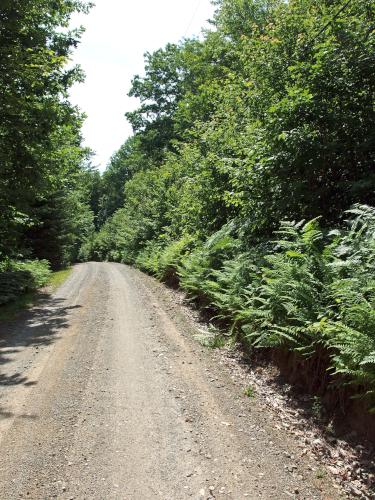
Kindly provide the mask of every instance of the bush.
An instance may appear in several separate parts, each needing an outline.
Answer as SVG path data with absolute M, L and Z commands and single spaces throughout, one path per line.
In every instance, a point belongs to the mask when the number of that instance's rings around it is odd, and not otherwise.
M 177 285 L 179 282 L 179 277 L 177 273 L 178 269 L 184 258 L 191 250 L 194 245 L 195 241 L 194 237 L 190 235 L 186 235 L 177 240 L 166 243 L 162 243 L 162 238 L 156 241 L 152 240 L 140 251 L 136 260 L 136 265 L 141 269 L 156 276 L 159 279 L 171 285 Z
M 318 218 L 305 222 L 283 222 L 271 247 L 259 243 L 248 252 L 241 252 L 239 241 L 232 237 L 233 225 L 226 226 L 182 259 L 179 269 L 181 286 L 195 299 L 199 299 L 200 303 L 217 311 L 217 315 L 232 324 L 232 330 L 253 348 L 278 349 L 294 352 L 303 358 L 313 360 L 331 375 L 331 380 L 353 386 L 352 393 L 369 401 L 371 408 L 375 403 L 375 208 L 357 205 L 348 214 L 347 229 L 330 231 L 327 235 L 320 227 Z
M 191 251 L 195 243 L 194 236 L 186 235 L 176 241 L 173 241 L 166 246 L 160 253 L 158 264 L 157 273 L 156 272 L 157 277 L 163 281 L 178 283 L 179 279 L 177 272 L 178 269 L 186 255 Z
M 47 283 L 51 273 L 48 261 L 44 260 L 37 260 L 19 261 L 9 260 L 4 262 L 0 263 L 0 305 L 2 305 L 15 300 L 20 295 L 26 292 L 34 290 L 41 287 Z
M 274 252 L 266 257 L 258 286 L 247 289 L 247 302 L 241 318 L 245 324 L 241 327 L 246 337 L 253 345 L 261 347 L 282 347 L 307 354 L 316 350 L 315 342 L 319 343 L 321 339 L 316 335 L 312 326 L 324 316 L 327 304 L 325 298 L 326 290 L 325 285 L 330 279 L 323 253 L 323 234 L 319 227 L 318 219 L 305 223 L 293 223 L 283 222 L 277 234 L 280 239 L 275 242 Z
M 159 262 L 161 250 L 160 242 L 155 241 L 151 240 L 153 241 L 148 242 L 144 248 L 139 252 L 135 262 L 137 266 L 142 270 L 153 275 L 157 275 L 159 268 Z
M 181 264 L 178 268 L 178 273 L 181 285 L 189 294 L 194 299 L 199 299 L 206 302 L 210 300 L 217 287 L 214 277 L 217 270 L 221 269 L 224 262 L 235 255 L 239 248 L 239 242 L 233 235 L 235 227 L 233 223 L 229 223 L 220 230 L 212 235 L 205 243 L 199 245 L 190 253 L 181 259 Z

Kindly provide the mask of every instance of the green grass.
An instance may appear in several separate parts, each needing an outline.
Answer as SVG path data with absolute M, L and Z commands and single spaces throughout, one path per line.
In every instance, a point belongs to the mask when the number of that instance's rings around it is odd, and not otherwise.
M 47 287 L 51 289 L 53 292 L 58 289 L 57 288 L 63 284 L 70 275 L 72 271 L 73 267 L 69 267 L 67 268 L 59 271 L 53 272 L 49 280 L 48 279 Z
M 15 319 L 18 313 L 33 306 L 41 296 L 41 290 L 26 292 L 20 296 L 13 302 L 0 306 L 0 321 L 11 321 Z M 58 287 L 62 285 L 72 272 L 73 268 L 69 266 L 69 268 L 58 271 L 52 273 L 45 287 L 46 289 L 46 293 L 52 293 L 57 290 Z

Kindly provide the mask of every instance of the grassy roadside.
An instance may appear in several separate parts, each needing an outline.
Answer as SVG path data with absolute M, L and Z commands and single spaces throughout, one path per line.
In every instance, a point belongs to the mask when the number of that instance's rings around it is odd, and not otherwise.
M 47 294 L 55 292 L 66 280 L 70 275 L 74 267 L 68 267 L 68 268 L 58 271 L 52 273 L 46 285 L 40 289 L 28 292 L 21 295 L 13 302 L 0 306 L 0 321 L 10 321 L 14 319 L 18 313 L 33 306 L 41 296 L 44 291 Z
M 63 284 L 70 275 L 73 269 L 71 266 L 67 268 L 59 271 L 53 272 L 47 284 L 47 288 L 51 291 L 53 292 L 57 290 L 57 288 Z

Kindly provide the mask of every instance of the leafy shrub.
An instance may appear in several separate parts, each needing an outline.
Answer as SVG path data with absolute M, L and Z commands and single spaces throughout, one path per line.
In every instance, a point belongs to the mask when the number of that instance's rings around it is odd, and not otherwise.
M 177 240 L 164 244 L 162 239 L 149 241 L 143 249 L 139 253 L 135 262 L 138 267 L 143 270 L 154 275 L 159 279 L 170 284 L 176 285 L 179 280 L 177 271 L 183 259 L 190 251 L 194 244 L 194 236 L 186 235 Z
M 359 394 L 364 394 L 375 402 L 375 252 L 375 208 L 357 205 L 347 212 L 351 218 L 347 222 L 349 230 L 345 232 L 333 232 L 336 240 L 332 246 L 333 259 L 331 263 L 333 278 L 329 291 L 331 306 L 330 320 L 326 324 L 327 341 L 328 345 L 333 352 L 332 359 L 332 369 L 335 374 L 339 374 L 352 384 L 358 385 L 361 389 Z
M 250 289 L 258 286 L 261 274 L 261 265 L 264 261 L 264 257 L 265 249 L 263 243 L 253 247 L 250 251 L 236 255 L 231 259 L 224 261 L 222 267 L 218 270 L 213 271 L 211 282 L 210 298 L 220 317 L 226 320 L 232 321 L 232 330 L 242 319 L 242 314 L 246 307 L 247 295 Z
M 5 304 L 14 300 L 20 295 L 28 291 L 34 290 L 46 284 L 51 274 L 48 261 L 44 260 L 39 260 L 19 261 L 10 260 L 0 263 L 0 305 Z
M 262 270 L 262 277 L 258 287 L 247 289 L 248 301 L 242 317 L 244 324 L 242 328 L 248 340 L 254 345 L 261 347 L 283 347 L 308 354 L 315 351 L 316 344 L 322 340 L 315 334 L 314 325 L 324 316 L 325 308 L 325 282 L 328 276 L 323 251 L 323 234 L 319 227 L 318 219 L 307 222 L 293 223 L 283 222 L 277 234 L 280 239 L 275 242 L 275 248 L 273 253 L 265 257 L 265 264 Z
M 370 207 L 357 205 L 347 213 L 353 217 L 348 223 L 349 230 L 333 231 L 325 239 L 316 218 L 308 223 L 283 223 L 278 234 L 274 253 L 265 257 L 266 263 L 262 270 L 262 278 L 257 288 L 246 288 L 248 299 L 246 306 L 238 315 L 242 322 L 242 330 L 246 338 L 253 346 L 267 348 L 283 348 L 310 357 L 319 356 L 330 361 L 326 367 L 332 375 L 339 375 L 342 382 L 354 385 L 356 394 L 375 402 L 375 281 L 373 277 L 375 270 L 375 210 Z
M 169 244 L 161 251 L 156 274 L 159 279 L 169 282 L 174 282 L 178 281 L 177 271 L 182 262 L 183 259 L 188 255 L 194 244 L 194 238 L 188 234 L 176 241 L 174 241 Z
M 338 381 L 354 386 L 353 391 L 357 396 L 365 397 L 372 405 L 375 401 L 375 208 L 357 205 L 348 214 L 347 229 L 336 230 L 326 234 L 320 227 L 318 218 L 305 222 L 282 222 L 272 246 L 259 244 L 247 252 L 241 252 L 239 241 L 232 237 L 233 225 L 226 226 L 183 258 L 179 270 L 181 286 L 194 298 L 199 299 L 201 304 L 215 308 L 218 316 L 232 323 L 232 331 L 241 336 L 244 341 L 255 348 L 280 349 L 294 352 L 305 358 L 314 359 Z
M 135 261 L 136 265 L 142 270 L 154 275 L 158 274 L 159 266 L 159 262 L 161 250 L 161 246 L 159 242 L 158 242 L 152 240 L 147 243 L 145 247 L 139 252 L 137 257 Z
M 206 301 L 211 298 L 213 290 L 216 286 L 213 278 L 215 271 L 220 269 L 225 261 L 234 256 L 239 247 L 239 241 L 232 236 L 235 226 L 231 223 L 226 225 L 219 231 L 213 234 L 203 245 L 199 245 L 190 253 L 181 259 L 181 264 L 178 269 L 178 273 L 181 285 L 189 294 L 194 299 L 202 299 Z

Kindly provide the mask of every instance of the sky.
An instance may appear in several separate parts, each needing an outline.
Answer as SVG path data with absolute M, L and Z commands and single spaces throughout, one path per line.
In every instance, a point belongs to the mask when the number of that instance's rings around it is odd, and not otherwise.
M 137 99 L 127 97 L 133 75 L 143 73 L 144 62 L 143 55 L 146 51 L 151 52 L 171 42 L 177 42 L 183 38 L 200 34 L 202 27 L 208 27 L 207 19 L 212 18 L 214 8 L 208 0 L 95 0 L 95 5 L 88 15 L 78 14 L 72 18 L 71 27 L 84 26 L 86 30 L 78 47 L 72 57 L 72 63 L 81 65 L 86 75 L 85 83 L 74 85 L 70 92 L 71 103 L 78 105 L 87 116 L 83 129 L 84 143 L 96 152 L 93 162 L 100 170 L 104 170 L 111 156 L 132 133 L 131 127 L 126 120 L 124 113 L 137 108 Z

